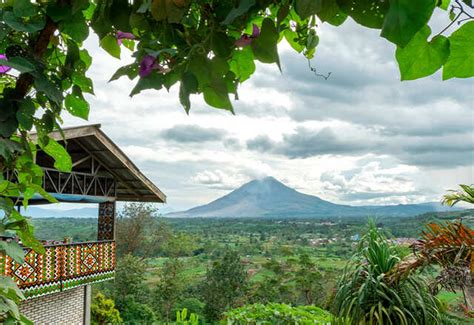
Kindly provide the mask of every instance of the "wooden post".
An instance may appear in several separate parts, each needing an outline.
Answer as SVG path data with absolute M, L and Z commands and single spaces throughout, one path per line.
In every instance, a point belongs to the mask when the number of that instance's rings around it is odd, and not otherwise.
M 98 241 L 109 240 L 115 240 L 115 210 L 116 205 L 115 202 L 104 202 L 99 204 L 98 219 Z

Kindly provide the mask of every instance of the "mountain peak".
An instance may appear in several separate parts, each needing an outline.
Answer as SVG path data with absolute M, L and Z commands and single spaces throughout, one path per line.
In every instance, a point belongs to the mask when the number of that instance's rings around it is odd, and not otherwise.
M 252 180 L 226 195 L 207 204 L 193 208 L 183 212 L 172 213 L 167 216 L 182 217 L 295 217 L 329 217 L 352 216 L 375 216 L 379 215 L 410 216 L 438 210 L 437 206 L 419 204 L 391 206 L 359 206 L 339 205 L 323 200 L 318 197 L 301 193 L 287 186 L 270 175 L 259 179 Z
M 286 193 L 291 192 L 295 192 L 295 190 L 287 186 L 272 176 L 268 176 L 263 178 L 253 180 L 243 185 L 231 193 L 237 192 L 237 193 L 241 192 L 245 192 L 249 194 L 264 194 L 268 195 L 270 194 L 274 195 L 277 193 L 282 192 Z

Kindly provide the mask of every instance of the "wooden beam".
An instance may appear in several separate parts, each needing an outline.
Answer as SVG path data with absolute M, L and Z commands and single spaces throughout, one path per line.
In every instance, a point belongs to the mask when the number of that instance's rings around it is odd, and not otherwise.
M 74 140 L 76 144 L 77 144 L 93 157 L 97 160 L 100 161 L 95 155 L 91 154 L 89 150 L 78 141 L 75 138 Z M 119 179 L 122 184 L 122 178 L 117 173 L 111 170 L 107 167 L 103 167 L 117 179 Z M 134 189 L 126 184 L 124 184 L 127 188 L 128 189 L 132 191 L 134 191 L 137 189 Z

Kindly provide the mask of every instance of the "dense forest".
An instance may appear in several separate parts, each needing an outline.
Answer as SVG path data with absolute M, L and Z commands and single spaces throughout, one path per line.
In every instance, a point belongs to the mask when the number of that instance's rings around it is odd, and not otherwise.
M 170 323 L 193 317 L 187 322 L 198 324 L 215 323 L 224 319 L 238 319 L 247 313 L 260 314 L 271 312 L 314 315 L 322 319 L 330 316 L 329 311 L 333 308 L 338 282 L 352 256 L 357 252 L 361 240 L 368 231 L 369 218 L 260 219 L 255 218 L 227 219 L 185 219 L 163 218 L 152 205 L 129 204 L 121 211 L 117 219 L 117 268 L 115 281 L 94 284 L 93 321 L 99 324 L 124 322 L 131 324 Z M 415 217 L 399 218 L 376 218 L 373 223 L 403 258 L 412 252 L 409 246 L 420 235 L 426 224 L 434 222 L 442 223 L 459 219 L 471 228 L 474 220 L 474 210 L 465 210 L 460 212 L 442 213 L 429 213 Z M 96 239 L 97 219 L 53 218 L 39 218 L 33 220 L 38 238 L 61 240 L 66 236 L 76 241 L 87 241 Z M 451 291 L 440 290 L 437 296 L 449 315 L 462 315 L 462 293 L 458 290 Z M 424 273 L 434 274 L 435 270 L 429 269 Z M 287 308 L 299 308 L 296 312 Z

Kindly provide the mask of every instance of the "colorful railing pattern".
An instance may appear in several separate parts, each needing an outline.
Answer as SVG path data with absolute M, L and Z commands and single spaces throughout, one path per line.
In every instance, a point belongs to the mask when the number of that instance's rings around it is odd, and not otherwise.
M 51 245 L 45 246 L 46 254 L 38 254 L 30 249 L 25 249 L 25 259 L 23 264 L 16 263 L 11 257 L 0 254 L 0 273 L 12 277 L 16 282 L 27 299 L 69 289 L 91 283 L 113 279 L 115 274 L 115 241 L 102 241 L 100 242 L 93 242 Z

